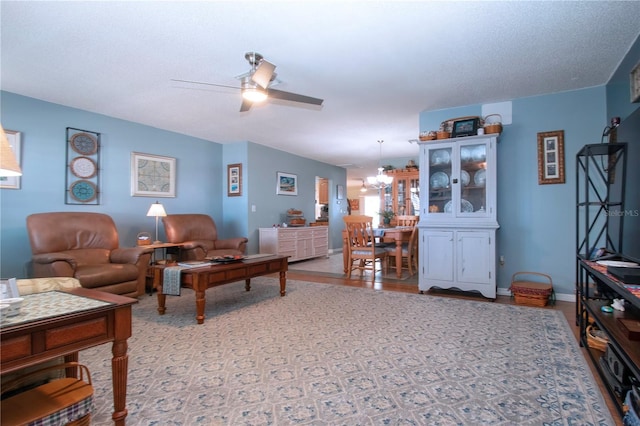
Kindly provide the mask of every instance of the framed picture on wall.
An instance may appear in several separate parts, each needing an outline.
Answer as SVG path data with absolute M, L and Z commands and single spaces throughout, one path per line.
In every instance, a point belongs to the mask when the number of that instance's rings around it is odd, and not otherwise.
M 292 195 L 294 196 L 298 194 L 298 182 L 297 175 L 288 173 L 281 172 L 277 172 L 277 182 L 276 195 Z
M 11 149 L 14 155 L 18 165 L 22 168 L 21 159 L 21 133 L 16 131 L 8 130 L 5 129 L 5 133 Z M 0 188 L 7 189 L 21 189 L 21 176 L 2 176 L 0 179 Z
M 176 173 L 176 159 L 171 157 L 165 157 L 156 155 L 132 152 L 131 157 L 131 196 L 161 197 L 175 197 Z
M 227 167 L 227 182 L 228 196 L 242 196 L 242 164 L 238 163 L 236 164 L 229 164 Z
M 559 131 L 541 132 L 537 134 L 538 150 L 538 174 L 539 184 L 554 184 L 565 183 L 564 148 L 564 132 L 560 129 Z
M 640 102 L 640 61 L 632 70 L 630 74 L 630 92 L 631 102 L 634 103 Z
M 337 185 L 337 190 L 336 195 L 338 200 L 343 200 L 345 197 L 344 190 L 344 186 L 342 185 Z

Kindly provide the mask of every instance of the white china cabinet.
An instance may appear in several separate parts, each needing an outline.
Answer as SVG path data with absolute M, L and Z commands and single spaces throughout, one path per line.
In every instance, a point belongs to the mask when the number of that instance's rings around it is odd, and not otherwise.
M 423 186 L 420 200 L 419 289 L 422 293 L 433 287 L 466 291 L 477 291 L 487 298 L 496 298 L 496 250 L 495 235 L 498 228 L 496 206 L 496 162 L 497 134 L 439 140 L 421 143 L 420 156 L 420 181 Z

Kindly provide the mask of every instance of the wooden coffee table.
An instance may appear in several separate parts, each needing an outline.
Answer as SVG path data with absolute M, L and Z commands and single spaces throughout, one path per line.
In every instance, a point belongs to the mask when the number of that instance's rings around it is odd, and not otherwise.
M 250 291 L 250 282 L 251 278 L 275 273 L 279 273 L 280 285 L 280 297 L 286 296 L 286 273 L 288 269 L 288 256 L 270 255 L 250 258 L 237 262 L 222 264 L 214 263 L 210 266 L 182 269 L 180 278 L 182 287 L 195 290 L 196 312 L 196 319 L 198 324 L 204 324 L 205 294 L 207 289 L 221 285 L 244 280 L 246 291 Z M 163 272 L 167 265 L 153 265 L 153 286 L 157 291 L 158 311 L 161 316 L 165 313 L 166 295 L 162 293 L 163 285 Z

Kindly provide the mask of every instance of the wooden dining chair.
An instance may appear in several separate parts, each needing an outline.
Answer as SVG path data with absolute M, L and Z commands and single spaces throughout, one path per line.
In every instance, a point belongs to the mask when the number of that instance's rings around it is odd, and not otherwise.
M 347 275 L 349 279 L 354 270 L 360 270 L 362 276 L 365 270 L 372 270 L 372 281 L 374 281 L 376 269 L 375 265 L 377 260 L 380 261 L 382 272 L 386 272 L 386 267 L 387 251 L 382 247 L 377 247 L 375 243 L 375 235 L 372 224 L 374 218 L 370 216 L 350 216 L 343 217 L 347 233 L 348 265 Z
M 419 216 L 415 215 L 397 215 L 396 218 L 396 226 L 408 226 L 415 227 L 417 224 L 419 220 Z
M 402 255 L 402 269 L 407 269 L 411 277 L 418 271 L 418 227 L 414 226 L 408 242 L 403 242 L 401 246 Z M 392 262 L 397 253 L 397 246 L 393 244 L 384 247 L 388 254 L 387 261 L 393 267 L 395 267 L 395 262 Z

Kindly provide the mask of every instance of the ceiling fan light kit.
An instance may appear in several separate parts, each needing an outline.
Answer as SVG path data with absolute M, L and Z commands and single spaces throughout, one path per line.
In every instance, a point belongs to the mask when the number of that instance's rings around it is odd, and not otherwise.
M 240 89 L 242 97 L 242 103 L 240 108 L 240 112 L 245 112 L 249 110 L 253 103 L 263 102 L 269 98 L 293 102 L 315 105 L 322 105 L 323 99 L 315 98 L 294 93 L 269 88 L 276 78 L 275 65 L 265 60 L 261 54 L 254 52 L 246 52 L 245 58 L 251 66 L 251 70 L 240 77 L 241 83 L 241 88 L 226 85 L 188 80 L 172 79 L 172 81 L 221 87 Z
M 242 98 L 251 102 L 262 102 L 266 100 L 268 96 L 266 92 L 263 88 L 258 87 L 258 85 L 252 82 L 248 76 L 242 79 Z

